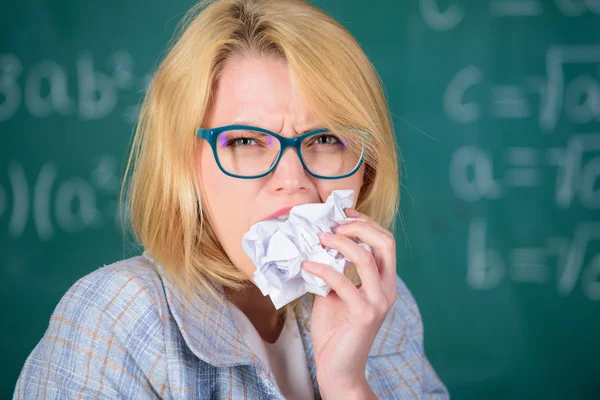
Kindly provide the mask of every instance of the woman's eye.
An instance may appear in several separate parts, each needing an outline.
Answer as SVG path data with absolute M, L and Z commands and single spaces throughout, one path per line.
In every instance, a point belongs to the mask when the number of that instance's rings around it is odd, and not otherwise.
M 336 144 L 340 142 L 338 138 L 336 136 L 332 135 L 323 135 L 316 138 L 315 141 L 316 144 L 326 144 L 328 145 L 332 144 Z
M 248 146 L 252 140 L 253 141 L 255 140 L 251 138 L 237 138 L 230 141 L 230 145 L 239 146 Z

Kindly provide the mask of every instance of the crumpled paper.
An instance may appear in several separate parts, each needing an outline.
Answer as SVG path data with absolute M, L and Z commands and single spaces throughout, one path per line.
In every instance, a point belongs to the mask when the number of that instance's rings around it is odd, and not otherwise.
M 348 259 L 335 249 L 322 247 L 317 234 L 321 232 L 331 232 L 336 226 L 359 220 L 365 221 L 359 218 L 348 218 L 342 209 L 353 206 L 354 190 L 334 190 L 324 203 L 309 203 L 292 207 L 288 220 L 272 219 L 259 222 L 252 226 L 242 239 L 243 250 L 253 261 L 257 269 L 253 275 L 253 280 L 264 295 L 269 295 L 274 305 L 278 309 L 308 292 L 326 296 L 331 289 L 322 279 L 302 269 L 300 264 L 305 260 L 329 265 L 338 272 L 343 273 Z M 360 246 L 371 252 L 369 245 L 353 238 Z

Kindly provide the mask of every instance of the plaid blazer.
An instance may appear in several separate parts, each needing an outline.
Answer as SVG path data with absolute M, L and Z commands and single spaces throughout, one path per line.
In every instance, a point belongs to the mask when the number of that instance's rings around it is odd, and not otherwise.
M 27 359 L 15 387 L 13 399 L 82 399 L 96 398 L 155 399 L 283 399 L 270 370 L 248 347 L 235 324 L 229 308 L 220 306 L 214 300 L 204 299 L 215 306 L 209 311 L 198 303 L 185 302 L 160 265 L 145 252 L 140 256 L 126 259 L 98 269 L 78 280 L 61 299 L 52 315 L 46 332 Z M 447 390 L 432 368 L 424 353 L 422 324 L 417 305 L 403 281 L 397 277 L 398 296 L 370 350 L 365 373 L 369 384 L 379 399 L 427 398 L 444 399 L 449 398 Z M 297 321 L 305 350 L 316 400 L 320 398 L 310 331 L 310 312 L 305 295 Z

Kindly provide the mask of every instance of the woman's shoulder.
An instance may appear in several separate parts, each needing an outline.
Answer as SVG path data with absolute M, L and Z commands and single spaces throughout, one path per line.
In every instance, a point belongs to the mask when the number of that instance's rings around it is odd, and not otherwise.
M 111 319 L 123 318 L 123 314 L 139 315 L 142 310 L 149 308 L 159 308 L 160 304 L 164 302 L 164 293 L 160 276 L 151 260 L 143 256 L 135 256 L 100 267 L 77 280 L 62 297 L 54 311 L 54 315 L 69 313 L 80 313 L 87 308 L 87 313 L 102 312 L 104 318 Z
M 93 292 L 107 290 L 110 294 L 116 290 L 119 294 L 131 294 L 133 290 L 142 289 L 152 295 L 157 295 L 161 284 L 161 277 L 152 259 L 143 255 L 140 255 L 129 258 L 120 260 L 108 265 L 104 265 L 83 276 L 74 283 L 68 291 L 85 289 Z
M 413 333 L 419 336 L 423 336 L 423 324 L 420 311 L 415 299 L 411 291 L 408 287 L 405 282 L 400 276 L 396 275 L 396 300 L 392 308 L 392 312 L 398 315 L 403 322 L 411 329 Z
M 134 337 L 138 343 L 161 345 L 153 340 L 143 341 L 152 332 L 162 334 L 162 320 L 165 312 L 168 312 L 161 278 L 152 261 L 143 256 L 136 256 L 100 267 L 77 280 L 64 294 L 53 311 L 46 334 L 54 330 L 60 335 L 64 335 L 66 340 L 78 341 L 86 336 L 80 332 L 91 332 L 100 337 L 113 337 L 124 345 Z
M 424 346 L 424 333 L 422 317 L 414 297 L 404 280 L 396 275 L 396 298 L 380 329 L 369 354 L 370 358 L 370 368 L 368 375 L 370 385 L 380 393 L 388 393 L 381 398 L 412 398 L 416 396 L 443 399 L 449 399 L 448 390 L 437 375 L 426 356 Z M 398 380 L 407 384 L 398 385 Z
M 162 288 L 161 278 L 152 261 L 141 255 L 100 267 L 77 280 L 62 297 L 55 308 L 43 337 L 28 357 L 22 370 L 15 391 L 15 398 L 31 398 L 41 396 L 55 398 L 88 397 L 105 394 L 112 398 L 125 397 L 127 393 L 142 393 L 151 396 L 166 380 L 166 368 L 157 367 L 164 358 L 165 345 L 163 323 L 167 309 Z
M 422 345 L 423 339 L 423 325 L 421 315 L 418 306 L 412 293 L 402 278 L 396 275 L 396 298 L 383 323 L 379 331 L 369 355 L 374 356 L 397 353 L 400 348 L 405 348 L 410 344 Z
M 101 266 L 78 279 L 69 289 L 69 291 L 78 288 L 83 285 L 91 290 L 97 290 L 107 287 L 112 288 L 116 286 L 120 287 L 128 284 L 142 286 L 150 286 L 160 281 L 160 276 L 152 260 L 144 255 L 140 255 L 129 258 L 120 260 L 110 264 Z

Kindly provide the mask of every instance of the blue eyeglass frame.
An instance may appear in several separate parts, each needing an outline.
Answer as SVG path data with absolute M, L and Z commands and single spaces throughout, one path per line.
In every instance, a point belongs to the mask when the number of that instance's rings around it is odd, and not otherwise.
M 324 176 L 313 173 L 308 169 L 302 156 L 301 147 L 301 143 L 305 138 L 322 133 L 329 132 L 331 130 L 323 128 L 307 132 L 299 136 L 292 138 L 288 138 L 266 129 L 247 125 L 228 125 L 215 128 L 198 128 L 196 132 L 196 137 L 207 140 L 211 147 L 218 166 L 222 172 L 229 176 L 242 179 L 255 179 L 263 177 L 271 173 L 278 164 L 285 150 L 289 147 L 295 148 L 299 158 L 305 170 L 311 175 L 317 178 L 331 180 L 342 179 L 351 176 L 356 173 L 362 164 L 364 159 L 365 149 L 364 145 L 361 152 L 360 159 L 355 168 L 350 172 L 344 175 L 333 177 Z M 230 173 L 225 170 L 221 164 L 217 152 L 217 142 L 218 136 L 222 133 L 231 130 L 249 130 L 256 131 L 271 135 L 278 139 L 280 143 L 280 150 L 277 158 L 270 168 L 263 174 L 251 176 L 242 176 Z M 364 131 L 358 130 L 352 130 L 358 133 L 364 135 L 369 138 L 370 134 Z

